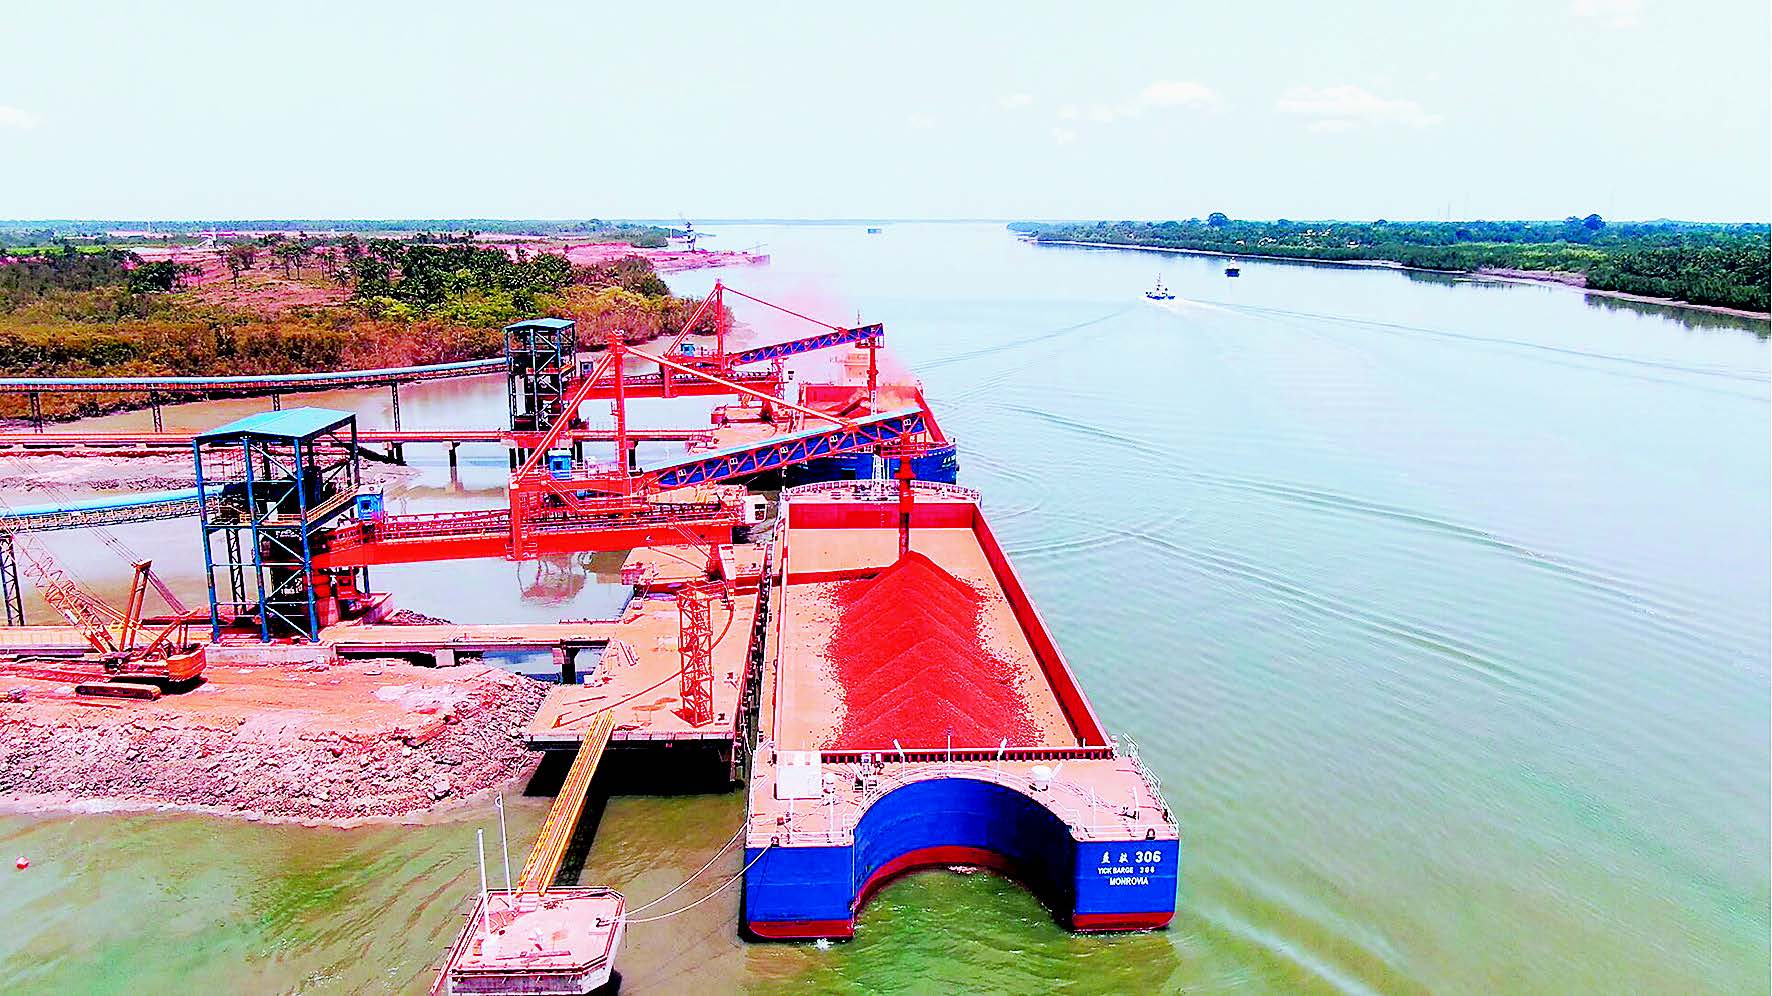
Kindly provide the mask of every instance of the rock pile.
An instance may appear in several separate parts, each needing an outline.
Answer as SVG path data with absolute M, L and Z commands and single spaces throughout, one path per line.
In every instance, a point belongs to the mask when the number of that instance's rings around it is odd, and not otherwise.
M 522 746 L 521 731 L 545 695 L 543 683 L 489 667 L 456 682 L 445 704 L 416 708 L 403 721 L 354 731 L 348 724 L 315 723 L 298 708 L 220 722 L 198 721 L 169 709 L 132 706 L 46 713 L 13 706 L 0 709 L 0 794 L 114 801 L 130 804 L 170 804 L 265 818 L 331 821 L 413 814 L 448 798 L 471 794 L 515 778 L 535 757 Z
M 931 748 L 953 747 L 996 747 L 1006 738 L 1012 746 L 1035 742 L 1036 732 L 1010 666 L 991 653 L 981 630 L 982 594 L 915 550 L 870 580 L 849 583 L 837 594 L 838 621 L 827 653 L 843 691 L 846 714 L 831 746 L 856 749 Z

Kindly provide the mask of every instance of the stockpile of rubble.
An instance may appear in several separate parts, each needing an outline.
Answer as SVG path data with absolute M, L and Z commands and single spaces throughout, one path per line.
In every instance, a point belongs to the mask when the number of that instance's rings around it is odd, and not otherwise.
M 0 796 L 40 798 L 47 805 L 100 801 L 130 806 L 163 804 L 263 818 L 332 821 L 409 815 L 448 800 L 512 781 L 536 760 L 522 745 L 521 733 L 543 697 L 544 683 L 495 668 L 420 669 L 396 663 L 358 662 L 303 681 L 259 689 L 250 682 L 269 683 L 263 668 L 212 674 L 208 687 L 153 703 L 84 703 L 47 689 L 23 688 L 22 701 L 0 701 Z M 220 693 L 204 700 L 211 686 Z

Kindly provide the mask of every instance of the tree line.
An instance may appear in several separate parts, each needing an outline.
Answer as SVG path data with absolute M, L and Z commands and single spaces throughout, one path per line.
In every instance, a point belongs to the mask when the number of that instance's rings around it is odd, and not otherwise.
M 551 313 L 580 322 L 580 342 L 591 349 L 613 334 L 635 343 L 681 330 L 698 301 L 676 297 L 646 259 L 637 256 L 577 267 L 557 253 L 507 252 L 474 244 L 346 236 L 329 239 L 276 235 L 226 242 L 219 249 L 233 277 L 268 263 L 299 279 L 336 281 L 350 296 L 342 303 L 293 307 L 273 315 L 180 292 L 196 268 L 172 261 L 146 262 L 128 250 L 52 243 L 36 254 L 0 259 L 0 372 L 10 375 L 232 375 L 421 364 L 498 356 L 503 349 L 501 326 L 519 318 Z M 43 398 L 51 417 L 83 415 L 144 402 L 123 396 L 54 396 Z M 0 397 L 0 414 L 21 415 L 20 396 Z M 697 332 L 712 331 L 711 318 Z
M 1234 220 L 1217 211 L 1206 218 L 1158 222 L 1112 221 L 1047 223 L 1015 222 L 1008 227 L 1041 240 L 1217 251 L 1238 255 L 1327 260 L 1383 260 L 1420 268 L 1474 272 L 1507 269 L 1578 274 L 1587 287 L 1763 312 L 1772 307 L 1772 240 L 1765 224 L 1705 224 L 1664 221 L 1609 223 L 1596 213 L 1557 221 L 1370 222 Z
M 0 315 L 59 292 L 78 293 L 118 287 L 124 294 L 115 298 L 117 317 L 139 311 L 138 295 L 179 290 L 185 280 L 198 272 L 196 267 L 172 261 L 146 262 L 132 251 L 111 249 L 90 252 L 65 243 L 58 248 L 8 260 L 0 257 Z

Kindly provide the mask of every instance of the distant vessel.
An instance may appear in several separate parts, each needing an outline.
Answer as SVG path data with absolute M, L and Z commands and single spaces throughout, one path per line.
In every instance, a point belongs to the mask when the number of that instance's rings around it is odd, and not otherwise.
M 1225 276 L 1230 277 L 1236 277 L 1240 276 L 1240 268 L 1233 266 L 1227 266 L 1224 271 Z
M 878 227 L 870 227 L 866 230 L 868 234 L 882 234 L 882 228 Z
M 1144 293 L 1145 298 L 1153 300 L 1172 300 L 1176 296 L 1163 285 L 1159 276 L 1154 287 Z

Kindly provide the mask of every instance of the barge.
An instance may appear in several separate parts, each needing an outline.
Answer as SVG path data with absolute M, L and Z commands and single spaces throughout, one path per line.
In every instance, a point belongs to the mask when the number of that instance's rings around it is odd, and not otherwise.
M 746 933 L 758 939 L 849 938 L 869 897 L 899 875 L 926 867 L 964 866 L 990 868 L 1026 884 L 1071 930 L 1122 931 L 1162 928 L 1174 917 L 1181 836 L 1156 780 L 1130 748 L 1109 737 L 992 531 L 972 490 L 926 482 L 857 481 L 809 485 L 784 491 L 773 553 L 763 677 L 762 732 L 748 787 L 743 914 Z
M 903 456 L 891 453 L 853 452 L 816 459 L 785 468 L 782 481 L 787 486 L 899 476 L 899 461 L 908 459 L 914 479 L 949 484 L 957 483 L 959 470 L 958 447 L 935 420 L 919 382 L 908 374 L 899 371 L 882 383 L 876 377 L 872 388 L 863 361 L 858 351 L 845 358 L 840 380 L 830 383 L 800 383 L 800 401 L 818 409 L 844 415 L 858 412 L 913 407 L 927 412 L 928 444 L 917 452 Z
M 580 996 L 613 989 L 614 964 L 625 930 L 625 900 L 621 893 L 605 888 L 565 888 L 540 894 L 492 889 L 477 899 L 469 916 L 469 926 L 450 949 L 431 995 L 442 996 L 530 996 L 537 994 Z

